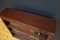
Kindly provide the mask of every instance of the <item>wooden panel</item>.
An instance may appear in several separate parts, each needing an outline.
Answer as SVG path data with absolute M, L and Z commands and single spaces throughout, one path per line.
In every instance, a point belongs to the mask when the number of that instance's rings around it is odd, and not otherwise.
M 26 12 L 19 10 L 8 8 L 6 9 L 2 12 L 1 11 L 0 16 L 7 17 L 5 18 L 10 18 L 21 22 L 32 26 L 35 27 L 46 30 L 46 31 L 53 32 L 54 34 L 55 30 L 55 23 L 56 25 L 55 20 L 54 18 L 49 18 L 41 16 L 40 16 Z

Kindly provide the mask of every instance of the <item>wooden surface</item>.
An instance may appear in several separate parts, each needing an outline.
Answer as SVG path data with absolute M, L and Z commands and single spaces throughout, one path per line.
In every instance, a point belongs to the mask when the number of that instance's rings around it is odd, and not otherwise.
M 0 17 L 0 40 L 18 40 L 18 39 L 13 37 L 6 25 L 4 23 Z
M 35 27 L 46 30 L 47 31 L 54 33 L 55 31 L 55 23 L 56 25 L 55 20 L 54 18 L 49 18 L 41 16 L 40 16 L 33 14 L 23 11 L 10 8 L 8 8 L 6 9 L 0 13 L 0 16 L 7 17 L 5 18 L 10 18 L 21 22 L 29 25 Z

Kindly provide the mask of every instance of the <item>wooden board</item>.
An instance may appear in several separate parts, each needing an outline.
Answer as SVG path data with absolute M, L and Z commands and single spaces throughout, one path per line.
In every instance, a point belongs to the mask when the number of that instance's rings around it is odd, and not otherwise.
M 41 16 L 40 16 L 30 13 L 23 11 L 10 8 L 8 8 L 6 9 L 0 13 L 0 16 L 2 16 L 6 18 L 8 18 L 19 21 L 28 25 L 39 28 L 40 29 L 46 30 L 46 31 L 50 32 L 55 33 L 55 26 L 56 22 L 54 18 L 49 18 Z

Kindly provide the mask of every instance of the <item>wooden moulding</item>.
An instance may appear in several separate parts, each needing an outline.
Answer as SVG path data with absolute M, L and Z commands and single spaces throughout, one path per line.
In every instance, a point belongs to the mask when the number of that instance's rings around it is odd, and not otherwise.
M 2 19 L 11 23 L 11 25 L 17 26 L 16 25 L 19 26 L 19 27 L 16 28 L 19 28 L 20 26 L 26 26 L 26 27 L 29 27 L 30 30 L 32 28 L 32 29 L 35 29 L 40 32 L 40 38 L 42 38 L 43 37 L 43 35 L 48 35 L 48 37 L 46 38 L 46 40 L 49 40 L 53 34 L 54 35 L 55 32 L 55 24 L 56 24 L 56 22 L 54 18 L 48 18 L 43 16 L 36 15 L 28 12 L 22 11 L 21 10 L 16 10 L 16 9 L 8 8 L 6 9 L 0 13 L 0 16 Z M 45 40 L 45 39 L 42 39 Z M 45 37 L 44 38 L 45 38 Z M 40 40 L 40 39 L 39 39 Z
M 1 16 L 2 19 L 6 21 L 10 22 L 10 24 L 16 26 L 18 28 L 20 27 L 18 26 L 23 27 L 24 26 L 29 28 L 30 29 L 31 28 L 37 30 L 35 31 L 39 31 L 39 37 L 41 38 L 41 34 L 40 33 L 44 34 L 42 35 L 46 35 L 49 36 L 45 39 L 42 38 L 41 40 L 43 39 L 44 40 L 50 40 L 51 38 L 54 34 L 45 30 L 34 27 L 23 23 L 19 21 L 14 20 L 9 18 L 6 18 Z M 37 38 L 33 36 L 32 35 L 33 38 L 38 39 L 38 38 Z M 20 30 L 16 30 L 18 31 Z M 27 34 L 26 32 L 25 34 Z M 18 32 L 18 33 L 19 33 L 20 32 Z M 23 31 L 23 33 L 24 33 L 24 32 Z M 30 35 L 31 35 L 31 34 L 30 33 Z M 39 39 L 39 40 L 40 40 L 40 39 Z

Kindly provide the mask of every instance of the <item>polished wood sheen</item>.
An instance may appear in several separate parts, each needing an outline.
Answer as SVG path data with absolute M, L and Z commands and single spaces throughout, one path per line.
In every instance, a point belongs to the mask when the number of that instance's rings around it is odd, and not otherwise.
M 27 12 L 15 9 L 9 8 L 8 8 L 6 9 L 0 13 L 0 16 L 7 17 L 5 18 L 10 18 L 21 22 L 27 24 L 31 26 L 36 27 L 40 29 L 46 30 L 46 31 L 54 33 L 55 31 L 55 23 L 56 25 L 55 20 L 54 18 L 50 18 L 42 16 L 37 15 Z

